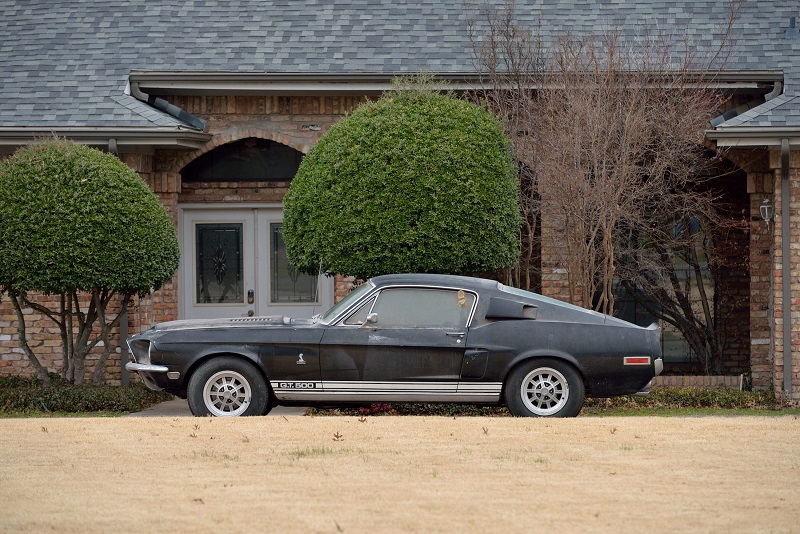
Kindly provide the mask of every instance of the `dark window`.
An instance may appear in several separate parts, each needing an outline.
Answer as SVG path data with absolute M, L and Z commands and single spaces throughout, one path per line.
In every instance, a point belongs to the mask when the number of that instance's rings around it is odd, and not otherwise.
M 181 172 L 182 179 L 189 182 L 232 181 L 290 181 L 296 173 L 303 156 L 302 153 L 288 146 L 268 140 L 255 138 L 249 138 L 221 146 L 201 156 L 187 165 Z

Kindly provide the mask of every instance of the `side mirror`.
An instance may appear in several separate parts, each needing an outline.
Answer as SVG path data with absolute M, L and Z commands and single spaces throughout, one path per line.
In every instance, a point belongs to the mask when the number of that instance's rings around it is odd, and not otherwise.
M 368 314 L 364 323 L 364 325 L 377 324 L 378 322 L 378 314 L 373 312 L 373 313 Z

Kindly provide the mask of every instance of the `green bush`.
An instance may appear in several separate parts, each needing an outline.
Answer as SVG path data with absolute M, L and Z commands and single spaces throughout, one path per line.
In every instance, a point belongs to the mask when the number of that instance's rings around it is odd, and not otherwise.
M 156 197 L 138 175 L 113 155 L 63 140 L 54 139 L 24 147 L 0 165 L 0 291 L 40 291 L 51 295 L 103 288 L 134 294 L 143 294 L 171 279 L 178 266 L 179 256 L 178 242 L 170 218 Z
M 394 91 L 375 102 L 363 104 L 324 135 L 304 159 L 285 198 L 284 233 L 289 261 L 306 273 L 339 273 L 363 278 L 394 272 L 433 272 L 459 274 L 482 273 L 513 265 L 519 253 L 518 234 L 520 224 L 518 181 L 509 143 L 496 119 L 478 106 L 447 95 L 419 89 Z
M 170 218 L 158 199 L 136 173 L 113 155 L 60 139 L 51 139 L 22 148 L 0 164 L 0 296 L 6 294 L 19 314 L 19 343 L 42 381 L 48 381 L 46 370 L 28 343 L 23 309 L 36 307 L 52 320 L 62 340 L 63 377 L 79 385 L 85 381 L 85 360 L 90 350 L 103 340 L 104 347 L 92 379 L 95 384 L 101 383 L 105 363 L 113 349 L 108 337 L 135 294 L 143 296 L 171 279 L 179 264 L 178 241 Z M 55 295 L 50 306 L 29 298 L 29 294 Z
M 15 414 L 50 412 L 69 413 L 114 412 L 137 412 L 173 397 L 163 392 L 153 392 L 139 383 L 128 387 L 102 386 L 75 386 L 64 384 L 55 384 L 49 387 L 43 387 L 37 379 L 10 377 L 0 379 L 0 413 Z

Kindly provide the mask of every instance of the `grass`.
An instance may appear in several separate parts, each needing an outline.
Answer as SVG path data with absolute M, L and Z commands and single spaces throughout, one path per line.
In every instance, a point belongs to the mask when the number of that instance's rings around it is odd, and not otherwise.
M 327 456 L 346 454 L 352 452 L 352 450 L 348 448 L 344 449 L 338 449 L 330 447 L 320 446 L 322 447 L 308 447 L 291 451 L 289 454 L 293 459 L 298 460 L 306 458 L 317 458 Z

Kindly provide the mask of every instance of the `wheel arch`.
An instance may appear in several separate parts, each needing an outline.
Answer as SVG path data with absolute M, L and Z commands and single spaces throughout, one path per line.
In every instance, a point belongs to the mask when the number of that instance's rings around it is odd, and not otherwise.
M 201 365 L 215 358 L 230 357 L 242 360 L 252 364 L 255 367 L 265 380 L 270 396 L 274 396 L 270 383 L 269 376 L 260 359 L 257 354 L 251 351 L 231 349 L 231 348 L 218 348 L 215 350 L 210 350 L 196 357 L 187 368 L 183 380 L 184 387 L 187 388 L 190 380 L 192 376 Z
M 538 360 L 549 359 L 562 361 L 573 367 L 577 372 L 583 382 L 585 388 L 587 385 L 587 379 L 585 371 L 574 356 L 561 351 L 547 350 L 536 350 L 522 353 L 511 359 L 506 367 L 503 371 L 501 378 L 502 385 L 501 398 L 505 395 L 509 377 L 517 367 L 533 360 Z

